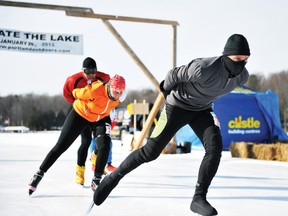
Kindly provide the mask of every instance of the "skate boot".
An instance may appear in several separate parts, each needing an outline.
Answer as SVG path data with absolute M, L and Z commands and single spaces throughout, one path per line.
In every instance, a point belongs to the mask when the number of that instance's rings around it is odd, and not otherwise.
M 203 216 L 209 216 L 218 215 L 217 210 L 213 207 L 210 204 L 206 199 L 206 196 L 196 195 L 193 198 L 193 199 L 190 206 L 191 211 L 194 211 L 192 212 L 197 213 Z
M 109 162 L 105 170 L 107 173 L 108 174 L 109 174 L 115 171 L 117 168 L 115 167 L 110 163 Z
M 191 211 L 195 213 L 197 213 L 203 216 L 211 216 L 216 215 L 218 214 L 215 208 L 211 206 L 209 202 L 207 201 L 206 196 L 208 190 L 207 188 L 209 187 L 206 187 L 197 183 L 194 196 L 193 197 L 190 207 Z
M 90 158 L 91 164 L 92 162 L 92 167 L 91 168 L 93 172 L 95 172 L 96 164 L 97 155 L 96 155 L 94 151 L 93 151 Z
M 85 178 L 84 180 L 85 172 L 85 166 L 81 166 L 77 165 L 76 168 L 76 175 L 75 180 L 77 184 L 79 184 L 83 186 L 84 184 L 84 182 Z
M 102 177 L 100 176 L 101 177 L 95 176 L 93 176 L 91 184 L 91 187 L 93 191 L 96 191 L 97 188 L 100 183 Z
M 37 186 L 42 179 L 42 178 L 44 175 L 44 171 L 39 170 L 39 171 L 36 172 L 30 181 L 30 183 L 28 185 L 29 192 L 29 196 L 34 192 L 36 191 Z
M 108 175 L 102 180 L 100 185 L 97 188 L 94 194 L 93 199 L 94 203 L 98 206 L 102 204 L 111 192 L 117 185 L 119 182 L 123 177 L 124 176 L 119 173 L 114 172 L 109 175 Z

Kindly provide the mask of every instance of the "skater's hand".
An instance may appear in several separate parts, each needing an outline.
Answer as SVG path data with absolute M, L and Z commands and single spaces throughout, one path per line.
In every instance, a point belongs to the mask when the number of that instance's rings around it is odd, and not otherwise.
M 166 91 L 163 86 L 164 86 L 164 79 L 160 84 L 159 86 L 160 90 L 163 94 L 165 99 L 166 99 L 167 95 L 169 95 L 170 91 Z

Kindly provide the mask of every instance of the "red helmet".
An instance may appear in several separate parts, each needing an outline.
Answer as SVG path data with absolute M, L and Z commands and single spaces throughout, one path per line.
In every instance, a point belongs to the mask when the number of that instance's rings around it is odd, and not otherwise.
M 111 78 L 110 83 L 110 87 L 115 89 L 121 92 L 123 92 L 124 91 L 126 86 L 125 79 L 121 76 L 116 74 L 115 76 Z

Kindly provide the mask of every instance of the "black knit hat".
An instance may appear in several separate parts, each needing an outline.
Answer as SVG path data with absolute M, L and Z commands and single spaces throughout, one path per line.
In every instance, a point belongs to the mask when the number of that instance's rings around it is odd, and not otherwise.
M 98 70 L 97 69 L 97 66 L 95 60 L 89 57 L 88 57 L 84 59 L 83 64 L 83 68 L 94 69 Z
M 224 48 L 223 55 L 227 55 L 225 56 L 232 55 L 246 55 L 250 56 L 250 52 L 249 45 L 247 40 L 243 35 L 239 34 L 232 34 L 228 39 Z

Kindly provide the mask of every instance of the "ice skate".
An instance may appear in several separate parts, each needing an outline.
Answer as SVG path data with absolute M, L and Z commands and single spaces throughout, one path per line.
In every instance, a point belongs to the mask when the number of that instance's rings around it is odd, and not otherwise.
M 75 181 L 78 185 L 79 184 L 83 186 L 84 185 L 85 177 L 84 178 L 85 174 L 85 166 L 81 166 L 77 165 L 76 168 L 76 174 Z
M 206 196 L 196 195 L 195 195 L 191 203 L 190 208 L 192 212 L 197 213 L 200 215 L 205 216 L 211 216 L 218 215 L 217 210 L 213 207 L 210 204 L 206 199 Z
M 97 188 L 95 192 L 93 197 L 94 203 L 98 206 L 102 204 L 111 192 L 117 185 L 123 176 L 114 172 L 109 175 L 108 175 L 103 179 L 101 183 Z
M 30 181 L 29 186 L 28 184 L 29 194 L 30 195 L 34 192 L 36 191 L 37 187 L 37 186 L 42 179 L 43 175 L 44 177 L 44 172 L 40 170 L 38 171 L 37 171 L 35 175 L 34 175 Z
M 100 183 L 101 179 L 101 176 L 99 177 L 94 176 L 92 179 L 91 186 L 92 190 L 95 191 L 96 191 L 97 188 Z

